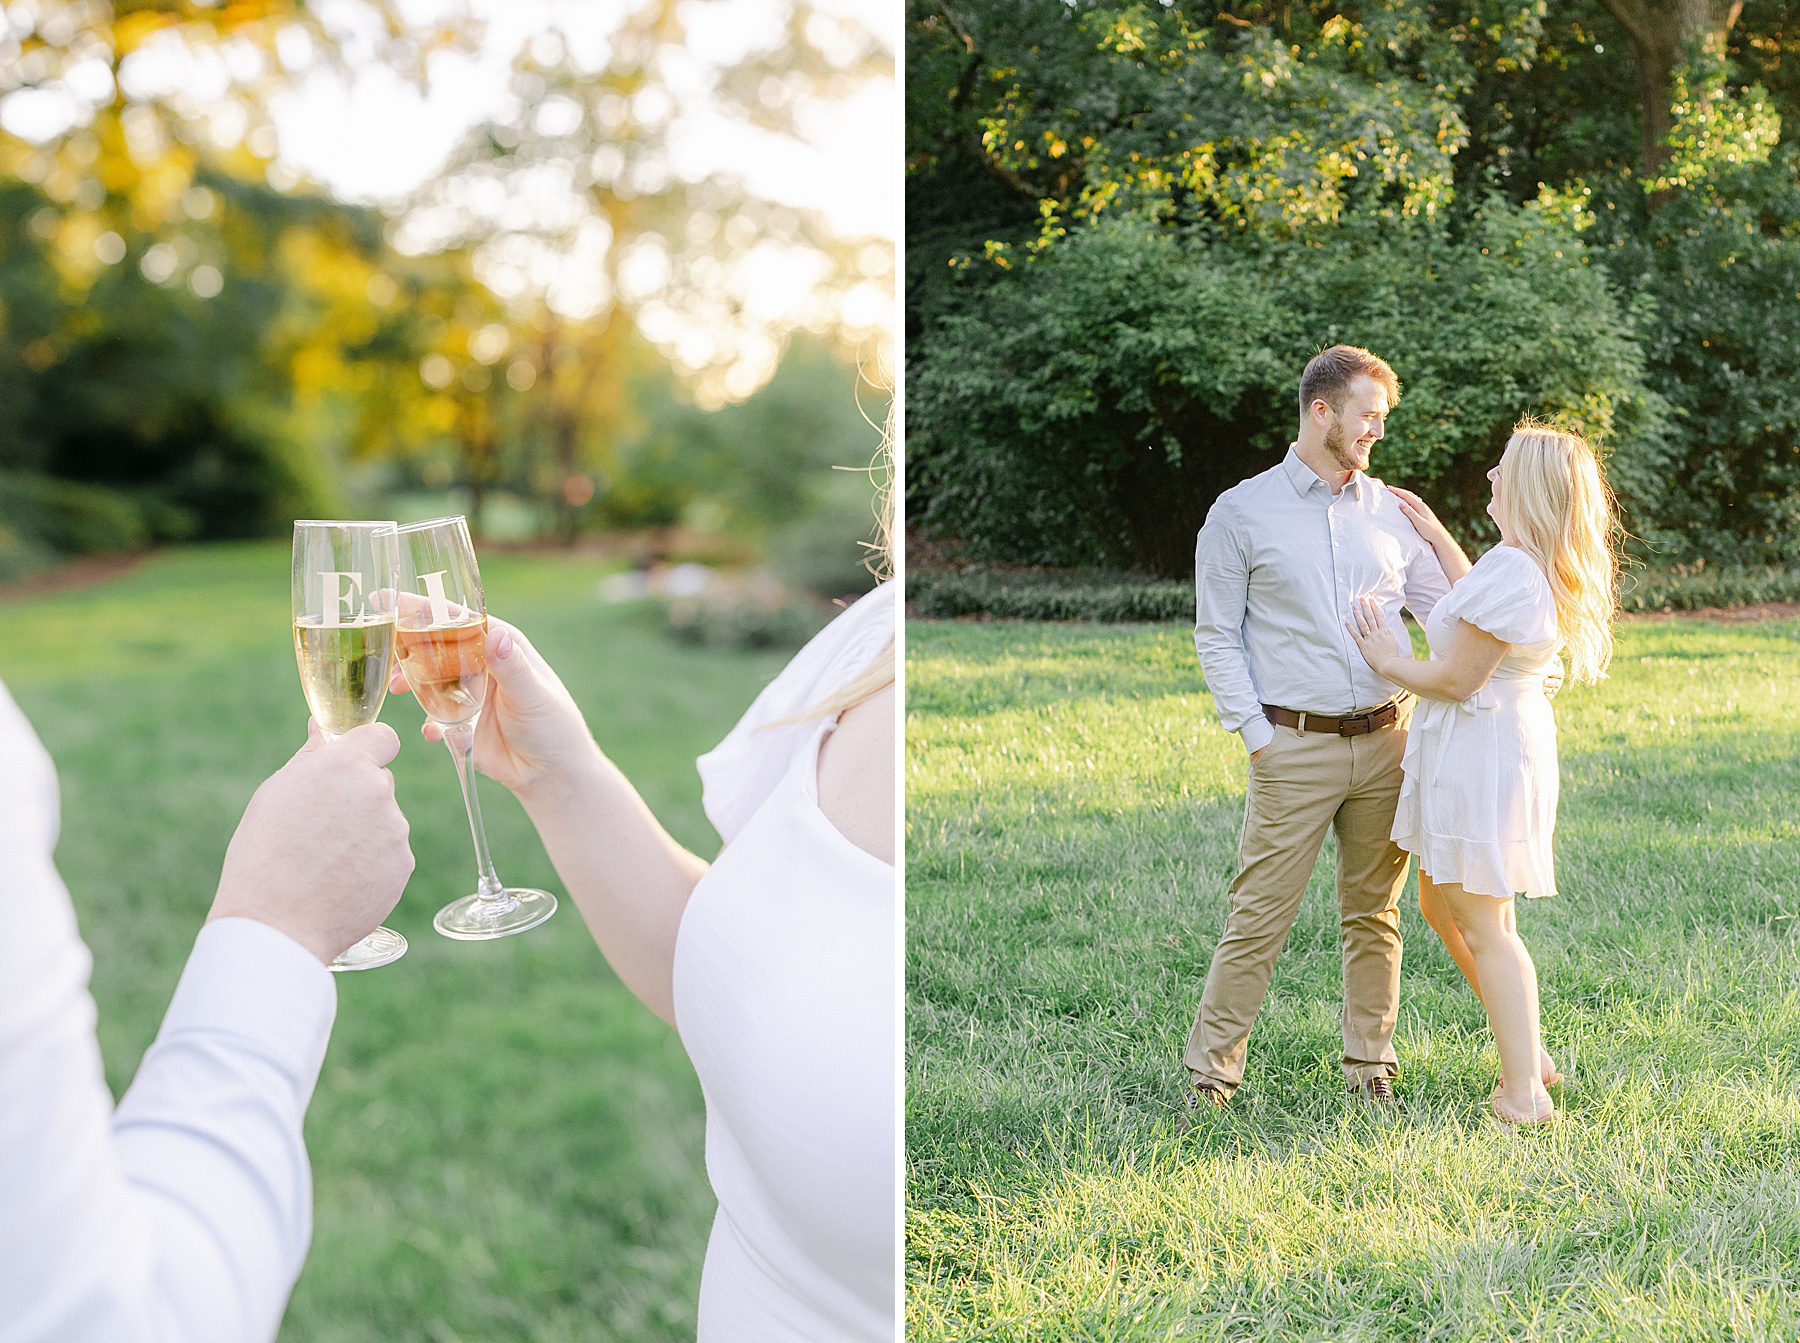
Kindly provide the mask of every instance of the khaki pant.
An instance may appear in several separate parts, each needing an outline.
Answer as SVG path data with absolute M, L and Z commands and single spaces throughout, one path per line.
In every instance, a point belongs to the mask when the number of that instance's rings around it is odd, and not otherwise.
M 1402 757 L 1410 711 L 1403 711 L 1400 723 L 1354 738 L 1276 726 L 1274 739 L 1251 766 L 1237 875 L 1229 888 L 1230 912 L 1209 972 L 1183 1060 L 1196 1078 L 1231 1094 L 1242 1080 L 1248 1034 L 1265 998 L 1275 961 L 1289 932 L 1329 826 L 1338 840 L 1337 882 L 1343 962 L 1343 1070 L 1350 1086 L 1398 1071 L 1391 1038 L 1396 1025 L 1402 949 L 1397 904 L 1407 873 L 1408 855 L 1389 839 L 1402 779 Z

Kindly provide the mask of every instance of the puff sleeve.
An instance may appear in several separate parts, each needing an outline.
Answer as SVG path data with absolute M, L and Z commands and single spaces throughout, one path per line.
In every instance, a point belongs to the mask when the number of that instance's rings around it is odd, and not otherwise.
M 1449 612 L 1507 644 L 1528 646 L 1553 642 L 1559 637 L 1554 597 L 1547 578 L 1527 553 L 1513 546 L 1499 545 L 1487 552 L 1452 590 Z
M 719 745 L 696 761 L 703 784 L 703 810 L 726 843 L 743 828 L 786 773 L 796 752 L 817 738 L 818 721 L 785 721 L 826 699 L 868 668 L 897 634 L 899 584 L 889 580 L 861 598 L 809 642 L 755 700 L 740 721 Z

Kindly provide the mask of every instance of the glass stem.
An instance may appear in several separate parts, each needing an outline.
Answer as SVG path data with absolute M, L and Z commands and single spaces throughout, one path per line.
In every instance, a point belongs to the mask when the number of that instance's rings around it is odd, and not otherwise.
M 507 893 L 496 873 L 490 856 L 480 809 L 472 758 L 476 719 L 464 723 L 444 726 L 444 741 L 455 763 L 464 798 L 474 844 L 478 871 L 477 896 L 495 917 L 518 906 L 518 901 Z

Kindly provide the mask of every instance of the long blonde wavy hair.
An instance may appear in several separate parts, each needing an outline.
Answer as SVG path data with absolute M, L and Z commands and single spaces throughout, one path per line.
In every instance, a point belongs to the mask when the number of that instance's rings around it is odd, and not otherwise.
M 898 398 L 892 398 L 882 442 L 868 468 L 876 484 L 875 513 L 875 540 L 860 543 L 868 552 L 864 564 L 879 582 L 893 577 L 895 513 L 893 440 Z M 896 680 L 895 648 L 892 639 L 866 669 L 827 698 L 794 715 L 763 725 L 768 728 L 838 715 L 880 692 Z
M 1593 449 L 1582 436 L 1528 419 L 1516 426 L 1501 457 L 1499 511 L 1513 542 L 1532 556 L 1544 571 L 1552 588 L 1567 674 L 1578 681 L 1594 683 L 1606 676 L 1613 650 L 1612 621 L 1617 607 L 1618 563 L 1616 506 Z

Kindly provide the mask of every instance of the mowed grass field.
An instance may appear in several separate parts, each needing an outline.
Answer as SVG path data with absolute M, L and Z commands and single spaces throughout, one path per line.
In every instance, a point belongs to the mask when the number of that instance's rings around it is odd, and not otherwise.
M 417 736 L 422 714 L 410 697 L 390 697 L 383 713 L 404 741 L 393 767 L 418 866 L 390 923 L 410 939 L 409 955 L 387 968 L 340 976 L 337 1024 L 307 1124 L 317 1201 L 314 1243 L 280 1336 L 283 1343 L 592 1343 L 692 1339 L 701 1259 L 714 1205 L 703 1167 L 701 1094 L 677 1037 L 624 990 L 602 960 L 519 806 L 497 785 L 482 783 L 489 838 L 503 879 L 556 891 L 564 906 L 546 927 L 493 943 L 453 943 L 432 931 L 433 912 L 474 886 L 472 847 L 450 756 Z M 166 551 L 131 573 L 98 586 L 0 602 L 0 673 L 54 755 L 62 780 L 63 828 L 57 858 L 96 961 L 93 984 L 109 1081 L 120 1093 L 151 1039 L 212 896 L 223 851 L 253 789 L 303 742 L 306 713 L 292 654 L 285 543 Z M 500 555 L 482 558 L 489 610 L 523 627 L 565 679 L 599 738 L 682 842 L 710 857 L 719 841 L 703 816 L 693 759 L 721 738 L 786 656 L 689 651 L 667 641 L 652 611 L 598 605 L 595 561 Z
M 1800 624 L 1677 621 L 1622 624 L 1611 680 L 1557 698 L 1563 769 L 1558 898 L 1520 905 L 1519 927 L 1539 966 L 1546 1044 L 1571 1078 L 1555 1128 L 1511 1137 L 1484 1115 L 1499 1063 L 1480 1008 L 1406 892 L 1397 1105 L 1385 1114 L 1347 1098 L 1339 1069 L 1341 974 L 1329 839 L 1251 1041 L 1247 1080 L 1229 1109 L 1187 1131 L 1180 1118 L 1181 1052 L 1224 915 L 1246 785 L 1242 747 L 1217 725 L 1186 628 L 914 622 L 908 634 L 908 1312 L 913 1340 L 1453 1340 L 1796 1339 L 1800 1321 Z

